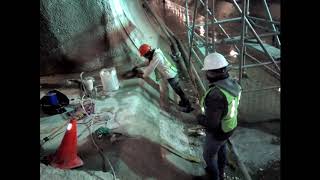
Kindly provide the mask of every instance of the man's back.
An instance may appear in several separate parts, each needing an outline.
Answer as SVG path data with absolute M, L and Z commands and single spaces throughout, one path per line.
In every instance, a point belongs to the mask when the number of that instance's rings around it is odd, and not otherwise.
M 158 68 L 157 69 L 163 78 L 168 79 L 173 78 L 177 75 L 177 71 L 175 67 L 167 60 L 163 53 L 160 49 L 156 49 L 154 53 L 154 55 L 152 61 L 159 62 L 156 68 Z

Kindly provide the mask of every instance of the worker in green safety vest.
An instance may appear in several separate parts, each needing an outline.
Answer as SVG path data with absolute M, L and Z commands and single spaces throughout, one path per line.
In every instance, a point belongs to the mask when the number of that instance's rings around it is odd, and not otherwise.
M 205 71 L 206 77 L 209 82 L 209 88 L 206 92 L 201 100 L 200 104 L 202 113 L 196 117 L 200 125 L 206 126 L 206 139 L 203 151 L 203 157 L 207 164 L 206 171 L 211 178 L 215 180 L 222 180 L 224 177 L 224 168 L 226 164 L 226 142 L 237 126 L 237 119 L 238 109 L 241 93 L 241 87 L 237 82 L 229 77 L 228 68 L 228 63 L 224 56 L 218 53 L 211 53 L 205 57 L 203 70 Z
M 133 68 L 133 71 L 137 71 L 137 68 L 145 67 L 146 68 L 142 71 L 138 71 L 137 76 L 141 78 L 145 78 L 149 76 L 154 71 L 155 71 L 157 76 L 166 80 L 167 80 L 170 85 L 177 95 L 179 95 L 180 99 L 179 106 L 181 107 L 181 111 L 188 113 L 189 113 L 193 110 L 194 110 L 191 105 L 185 94 L 182 90 L 177 74 L 177 70 L 175 66 L 171 64 L 169 60 L 165 57 L 163 53 L 159 48 L 153 49 L 152 49 L 150 45 L 146 44 L 142 44 L 139 49 L 140 56 L 144 56 L 147 60 L 145 62 L 138 65 Z

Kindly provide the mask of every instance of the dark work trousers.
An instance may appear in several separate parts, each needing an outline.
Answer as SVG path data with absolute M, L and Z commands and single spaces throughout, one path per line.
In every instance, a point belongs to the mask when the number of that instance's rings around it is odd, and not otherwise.
M 225 167 L 227 162 L 226 151 L 226 140 L 222 141 L 219 141 L 214 138 L 212 134 L 207 132 L 206 135 L 205 146 L 204 144 L 203 155 L 204 159 L 207 165 L 206 170 L 209 175 L 213 177 L 211 178 L 215 180 L 220 180 L 223 176 Z
M 179 78 L 176 76 L 173 78 L 167 79 L 171 87 L 172 87 L 176 94 L 178 94 L 181 100 L 183 105 L 188 106 L 190 106 L 190 102 L 189 101 L 185 95 L 181 88 L 181 86 L 179 82 Z

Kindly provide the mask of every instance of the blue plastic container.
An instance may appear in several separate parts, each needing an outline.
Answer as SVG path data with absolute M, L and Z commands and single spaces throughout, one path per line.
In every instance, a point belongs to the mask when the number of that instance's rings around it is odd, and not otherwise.
M 56 93 L 48 93 L 49 101 L 50 104 L 53 105 L 58 105 L 59 104 L 58 99 Z

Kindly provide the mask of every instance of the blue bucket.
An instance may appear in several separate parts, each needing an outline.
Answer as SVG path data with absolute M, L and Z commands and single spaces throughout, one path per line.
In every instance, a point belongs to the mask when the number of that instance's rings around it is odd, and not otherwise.
M 56 93 L 48 93 L 49 101 L 50 104 L 53 105 L 58 105 L 59 104 L 58 99 Z

